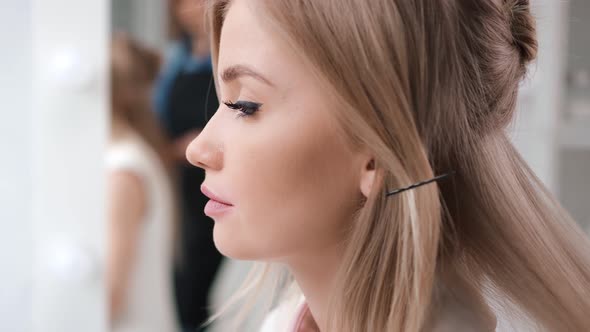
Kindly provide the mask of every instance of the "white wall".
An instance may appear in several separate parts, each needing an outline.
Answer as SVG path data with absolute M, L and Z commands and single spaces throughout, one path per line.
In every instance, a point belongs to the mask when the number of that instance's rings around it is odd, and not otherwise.
M 559 186 L 557 178 L 559 163 L 557 159 L 558 149 L 558 130 L 564 105 L 565 81 L 565 57 L 567 53 L 567 18 L 568 8 L 566 2 L 550 0 L 532 1 L 537 23 L 539 46 L 538 61 L 529 68 L 529 79 L 525 82 L 520 99 L 517 120 L 514 125 L 514 140 L 517 147 L 542 181 L 555 193 L 559 193 Z
M 554 192 L 565 207 L 581 225 L 590 231 L 590 188 L 588 182 L 590 167 L 590 22 L 590 3 L 586 0 L 556 1 L 550 0 L 533 1 L 538 27 L 540 48 L 538 62 L 531 67 L 530 79 L 526 83 L 520 98 L 518 118 L 514 126 L 513 135 L 515 143 L 525 158 L 544 183 Z
M 565 206 L 572 214 L 575 219 L 581 223 L 590 232 L 590 80 L 590 0 L 570 0 L 569 5 L 569 14 L 568 23 L 569 27 L 568 52 L 566 67 L 568 71 L 568 80 L 566 96 L 566 109 L 565 120 L 560 131 L 560 145 L 561 149 L 559 157 L 561 164 L 559 172 L 559 181 L 561 185 L 560 198 Z
M 33 331 L 72 332 L 76 331 L 103 332 L 107 328 L 103 266 L 105 205 L 104 153 L 108 130 L 108 104 L 107 85 L 110 6 L 107 0 L 80 1 L 76 0 L 33 0 L 32 30 L 33 60 L 33 102 L 32 106 L 33 130 L 33 166 L 32 170 L 33 196 L 33 239 L 34 243 L 33 274 Z
M 103 157 L 102 152 L 106 136 L 107 114 L 106 75 L 108 19 L 108 1 L 46 0 L 0 0 L 0 93 L 1 131 L 0 150 L 0 247 L 0 331 L 21 332 L 43 332 L 106 331 L 104 286 L 99 260 L 104 246 L 102 226 L 104 222 Z M 78 63 L 70 55 L 77 52 L 81 57 Z
M 157 49 L 164 50 L 167 42 L 167 18 L 168 14 L 167 7 L 167 0 L 111 0 L 112 4 L 112 20 L 111 24 L 114 31 L 125 31 L 146 45 Z
M 0 54 L 0 134 L 0 227 L 0 310 L 0 331 L 30 331 L 31 293 L 32 278 L 31 269 L 32 250 L 31 225 L 31 182 L 30 178 L 31 154 L 31 72 L 30 68 L 31 58 L 31 0 L 0 0 L 0 43 L 2 50 Z

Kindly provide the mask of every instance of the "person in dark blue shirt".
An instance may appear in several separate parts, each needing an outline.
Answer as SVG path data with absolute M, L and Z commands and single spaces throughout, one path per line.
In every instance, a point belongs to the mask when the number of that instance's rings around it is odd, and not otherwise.
M 189 164 L 186 160 L 185 153 L 188 143 L 197 136 L 218 107 L 218 102 L 212 77 L 211 59 L 204 24 L 204 1 L 188 0 L 169 0 L 171 32 L 174 41 L 166 57 L 166 61 L 155 87 L 154 94 L 154 107 L 173 145 L 172 149 L 176 159 L 181 214 L 179 232 L 180 243 L 178 264 L 174 272 L 176 299 L 179 318 L 183 329 L 187 331 L 202 331 L 201 325 L 208 319 L 208 295 L 222 258 L 213 243 L 212 234 L 213 223 L 203 212 L 207 199 L 200 191 L 200 186 L 204 179 L 204 171 Z

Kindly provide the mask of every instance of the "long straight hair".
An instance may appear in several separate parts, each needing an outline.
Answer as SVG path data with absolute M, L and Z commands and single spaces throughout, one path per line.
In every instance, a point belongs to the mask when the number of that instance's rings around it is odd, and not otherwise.
M 537 50 L 535 26 L 528 0 L 461 0 L 457 1 L 341 0 L 271 0 L 250 2 L 266 25 L 293 48 L 325 84 L 325 91 L 338 99 L 340 104 L 335 115 L 353 145 L 370 149 L 375 156 L 378 175 L 372 192 L 356 216 L 347 238 L 346 251 L 331 304 L 328 321 L 329 331 L 418 331 L 427 329 L 436 312 L 438 283 L 469 293 L 473 303 L 485 307 L 490 297 L 502 297 L 502 305 L 512 306 L 537 324 L 537 328 L 559 331 L 582 331 L 590 329 L 590 245 L 585 235 L 533 173 L 510 142 L 505 132 L 515 113 L 519 83 L 525 77 L 527 65 L 535 59 Z M 232 1 L 212 0 L 208 15 L 212 38 L 212 53 L 215 73 L 224 16 Z M 384 196 L 385 189 L 400 187 L 450 171 L 456 172 L 451 180 L 411 190 L 390 198 Z

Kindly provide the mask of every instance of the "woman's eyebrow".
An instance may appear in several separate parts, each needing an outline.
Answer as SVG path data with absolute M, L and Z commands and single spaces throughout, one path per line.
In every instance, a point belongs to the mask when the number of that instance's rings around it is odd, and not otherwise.
M 246 65 L 239 64 L 237 65 L 233 65 L 226 68 L 221 72 L 220 77 L 223 82 L 228 83 L 237 79 L 244 76 L 249 76 L 262 82 L 272 87 L 274 87 L 273 83 L 262 75 Z

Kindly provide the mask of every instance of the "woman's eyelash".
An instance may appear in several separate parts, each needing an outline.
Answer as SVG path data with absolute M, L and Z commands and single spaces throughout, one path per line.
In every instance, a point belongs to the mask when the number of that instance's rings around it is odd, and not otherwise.
M 250 116 L 257 112 L 263 104 L 247 101 L 237 101 L 234 103 L 230 102 L 232 101 L 226 101 L 228 102 L 223 102 L 227 107 L 233 110 L 239 111 L 238 116 Z

